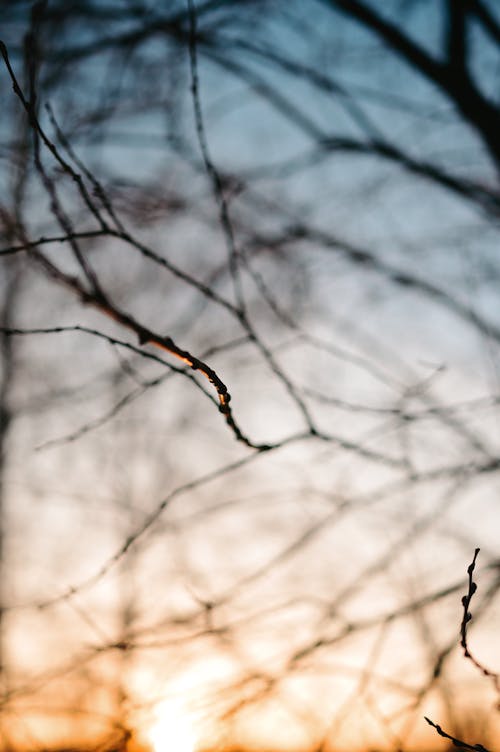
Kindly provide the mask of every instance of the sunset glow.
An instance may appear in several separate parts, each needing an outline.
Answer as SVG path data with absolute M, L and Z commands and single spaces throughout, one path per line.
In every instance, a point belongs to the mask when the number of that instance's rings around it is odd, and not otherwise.
M 156 719 L 149 731 L 148 738 L 155 752 L 167 752 L 167 750 L 175 750 L 175 752 L 195 752 L 197 745 L 197 737 L 190 714 L 178 703 L 172 702 L 165 702 L 157 707 L 155 714 Z
M 330 0 L 326 2 L 242 0 L 50 0 L 0 1 L 0 719 L 0 752 L 432 752 L 455 749 L 500 752 L 500 438 L 500 0 Z

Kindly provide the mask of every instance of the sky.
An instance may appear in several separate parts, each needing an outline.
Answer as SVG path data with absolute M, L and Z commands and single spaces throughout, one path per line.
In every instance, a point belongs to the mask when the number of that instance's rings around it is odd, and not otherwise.
M 37 245 L 60 275 L 48 273 L 34 253 L 3 254 L 2 324 L 19 332 L 4 338 L 1 398 L 12 413 L 1 470 L 2 570 L 3 744 L 30 750 L 70 744 L 117 745 L 131 732 L 134 743 L 189 752 L 205 748 L 300 749 L 420 749 L 440 742 L 424 715 L 474 743 L 492 744 L 496 721 L 494 684 L 462 657 L 458 639 L 469 563 L 480 546 L 470 637 L 475 657 L 493 670 L 499 665 L 498 631 L 498 325 L 497 211 L 444 186 L 421 168 L 429 163 L 463 187 L 498 194 L 498 172 L 479 135 L 440 91 L 345 14 L 319 2 L 226 4 L 197 3 L 198 39 L 190 58 L 188 22 L 183 4 L 83 4 L 70 12 L 52 2 L 40 27 L 39 122 L 71 170 L 41 148 L 44 173 L 22 149 L 31 136 L 3 66 L 0 83 L 7 114 L 2 127 L 3 247 L 93 230 L 97 237 Z M 390 1 L 383 13 L 432 54 L 441 58 L 446 3 Z M 233 419 L 248 441 L 236 441 L 211 383 L 171 354 L 154 346 L 163 336 L 206 362 L 229 388 Z M 470 67 L 481 91 L 493 98 L 499 49 L 477 22 L 471 24 Z M 23 3 L 1 10 L 11 61 L 23 85 L 21 48 L 29 13 Z M 144 344 L 118 311 L 159 335 Z M 380 155 L 380 141 L 405 155 L 406 164 Z M 91 265 L 106 296 L 98 298 L 79 250 Z M 79 295 L 73 280 L 79 279 L 89 296 Z M 49 102 L 58 127 L 43 107 Z

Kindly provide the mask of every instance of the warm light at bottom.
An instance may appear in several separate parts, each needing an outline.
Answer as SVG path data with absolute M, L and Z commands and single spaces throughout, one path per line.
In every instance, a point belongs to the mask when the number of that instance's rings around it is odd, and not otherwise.
M 149 740 L 155 752 L 195 752 L 198 740 L 192 719 L 187 711 L 180 704 L 166 701 L 158 706 L 155 712 L 155 720 L 148 733 Z

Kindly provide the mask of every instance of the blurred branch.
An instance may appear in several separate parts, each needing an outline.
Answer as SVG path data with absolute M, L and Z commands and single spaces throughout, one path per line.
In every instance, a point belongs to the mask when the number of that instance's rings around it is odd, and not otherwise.
M 496 164 L 497 171 L 500 167 L 500 112 L 497 106 L 482 94 L 466 70 L 463 58 L 465 54 L 464 40 L 466 33 L 464 16 L 459 24 L 456 8 L 453 12 L 450 34 L 452 50 L 451 65 L 449 58 L 443 61 L 438 60 L 429 54 L 398 27 L 363 2 L 356 0 L 320 0 L 323 4 L 347 14 L 354 20 L 370 30 L 417 72 L 436 84 L 475 129 L 484 142 Z M 462 5 L 464 0 L 454 0 L 451 6 Z M 456 65 L 458 55 L 462 60 L 457 71 Z M 459 13 L 465 14 L 465 7 Z

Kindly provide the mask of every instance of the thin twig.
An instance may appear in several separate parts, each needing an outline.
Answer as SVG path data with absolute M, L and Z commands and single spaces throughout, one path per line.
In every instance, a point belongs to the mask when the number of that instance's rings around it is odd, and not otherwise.
M 449 734 L 443 730 L 441 726 L 435 723 L 430 719 L 428 717 L 424 716 L 427 723 L 435 729 L 440 736 L 451 741 L 455 747 L 473 751 L 474 752 L 490 752 L 487 748 L 480 744 L 476 744 L 472 745 L 457 738 Z
M 486 677 L 491 679 L 498 694 L 500 694 L 500 675 L 492 671 L 479 661 L 475 657 L 469 650 L 467 629 L 469 623 L 472 619 L 472 614 L 469 609 L 472 598 L 477 589 L 477 585 L 473 580 L 473 574 L 480 549 L 476 547 L 473 559 L 467 570 L 468 576 L 468 592 L 462 597 L 463 615 L 460 630 L 461 640 L 460 644 L 463 649 L 463 655 Z

